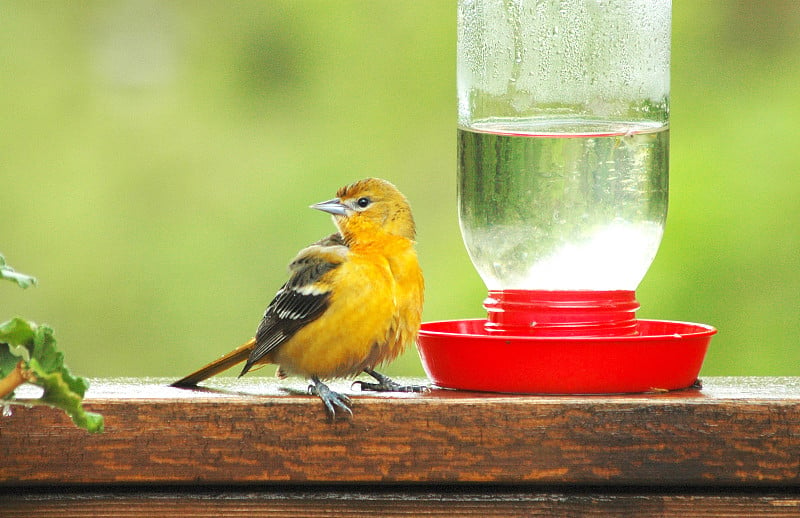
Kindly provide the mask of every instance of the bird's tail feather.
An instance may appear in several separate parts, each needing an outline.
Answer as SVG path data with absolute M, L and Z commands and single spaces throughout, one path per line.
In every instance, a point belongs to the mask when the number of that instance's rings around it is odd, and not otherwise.
M 214 361 L 171 384 L 174 387 L 188 387 L 195 386 L 200 382 L 224 371 L 246 360 L 255 345 L 255 340 L 254 338 Z

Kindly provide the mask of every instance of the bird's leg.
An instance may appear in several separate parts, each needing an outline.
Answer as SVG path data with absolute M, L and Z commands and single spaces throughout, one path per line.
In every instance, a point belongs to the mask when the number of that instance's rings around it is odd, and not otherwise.
M 361 381 L 354 381 L 353 386 L 358 385 L 362 391 L 395 392 L 429 392 L 429 387 L 422 385 L 401 385 L 394 381 L 390 378 L 372 369 L 367 368 L 363 371 L 375 379 L 378 383 L 369 383 Z
M 352 417 L 352 411 L 350 408 L 350 400 L 347 396 L 338 393 L 332 390 L 324 383 L 320 381 L 318 377 L 312 375 L 311 379 L 313 384 L 308 387 L 309 394 L 318 396 L 322 401 L 331 420 L 335 420 L 337 407 L 341 411 L 345 411 Z

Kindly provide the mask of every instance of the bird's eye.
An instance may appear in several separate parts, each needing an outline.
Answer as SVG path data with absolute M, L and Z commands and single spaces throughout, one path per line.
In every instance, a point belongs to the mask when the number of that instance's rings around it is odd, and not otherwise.
M 365 208 L 369 206 L 371 202 L 370 198 L 366 197 L 361 197 L 356 201 L 356 205 L 361 208 Z

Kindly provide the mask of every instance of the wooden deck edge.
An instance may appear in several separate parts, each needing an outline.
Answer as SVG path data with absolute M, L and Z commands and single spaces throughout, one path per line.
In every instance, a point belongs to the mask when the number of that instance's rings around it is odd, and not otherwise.
M 624 396 L 521 396 L 437 390 L 421 395 L 354 395 L 354 419 L 329 422 L 317 398 L 301 395 L 304 385 L 288 387 L 258 379 L 245 382 L 217 381 L 213 390 L 191 391 L 168 388 L 163 380 L 94 380 L 85 407 L 106 416 L 106 433 L 92 436 L 74 427 L 66 416 L 49 408 L 15 408 L 12 416 L 0 419 L 0 487 L 16 487 L 67 484 L 90 486 L 314 484 L 507 484 L 572 486 L 793 487 L 800 485 L 800 380 L 796 378 L 707 378 L 703 390 Z

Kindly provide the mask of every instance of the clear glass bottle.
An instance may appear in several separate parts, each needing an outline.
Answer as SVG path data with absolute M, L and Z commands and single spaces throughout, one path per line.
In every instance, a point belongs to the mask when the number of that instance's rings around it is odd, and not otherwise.
M 461 230 L 469 255 L 496 302 L 500 292 L 526 291 L 562 293 L 603 292 L 634 292 L 654 258 L 662 237 L 667 212 L 669 145 L 669 85 L 671 0 L 458 0 L 458 199 Z

